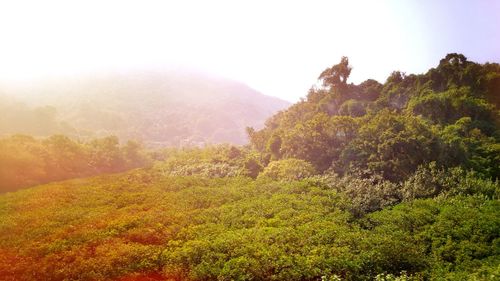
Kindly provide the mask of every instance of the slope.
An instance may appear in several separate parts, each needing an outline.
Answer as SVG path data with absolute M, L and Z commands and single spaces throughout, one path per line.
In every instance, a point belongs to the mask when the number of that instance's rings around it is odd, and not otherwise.
M 358 180 L 336 180 L 328 184 L 317 179 L 288 182 L 236 177 L 214 179 L 195 177 L 175 177 L 163 175 L 156 170 L 136 170 L 129 173 L 55 183 L 0 196 L 0 276 L 5 280 L 147 280 L 140 277 L 153 276 L 158 280 L 316 280 L 323 278 L 335 280 L 373 280 L 378 273 L 397 274 L 405 270 L 415 280 L 439 278 L 453 280 L 486 280 L 495 274 L 500 261 L 498 242 L 500 230 L 499 201 L 483 195 L 473 196 L 449 195 L 434 199 L 421 199 L 382 210 L 357 219 L 348 211 L 356 204 L 341 187 L 346 185 L 356 189 L 363 183 Z M 498 191 L 498 184 L 470 178 L 465 185 L 490 186 Z M 452 187 L 459 189 L 461 184 Z
M 138 71 L 58 78 L 21 84 L 3 83 L 0 87 L 0 95 L 5 96 L 0 102 L 0 107 L 7 109 L 0 119 L 0 134 L 23 133 L 44 136 L 56 133 L 62 133 L 82 137 L 98 137 L 113 134 L 123 140 L 130 139 L 142 140 L 147 144 L 156 146 L 199 145 L 207 143 L 227 143 L 242 144 L 247 142 L 245 131 L 246 126 L 263 127 L 264 120 L 276 112 L 287 107 L 289 103 L 279 99 L 263 95 L 241 83 L 197 72 L 185 70 L 166 70 L 162 71 Z M 17 106 L 11 106 L 17 100 Z

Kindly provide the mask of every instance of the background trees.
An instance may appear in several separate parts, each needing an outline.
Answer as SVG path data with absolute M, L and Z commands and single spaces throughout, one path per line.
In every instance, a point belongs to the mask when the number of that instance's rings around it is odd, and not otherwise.
M 133 168 L 148 166 L 151 162 L 151 158 L 139 143 L 129 142 L 121 147 L 116 137 L 110 137 L 95 139 L 85 143 L 75 141 L 63 135 L 55 135 L 45 139 L 36 139 L 30 136 L 17 135 L 0 139 L 0 192 L 13 191 L 23 187 L 59 180 L 122 171 Z

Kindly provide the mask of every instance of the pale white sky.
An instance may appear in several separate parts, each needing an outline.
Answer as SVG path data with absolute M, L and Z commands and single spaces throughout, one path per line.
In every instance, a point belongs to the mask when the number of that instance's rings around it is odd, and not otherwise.
M 304 96 L 321 71 L 339 61 L 341 56 L 348 56 L 353 67 L 351 81 L 358 83 L 370 77 L 383 82 L 392 70 L 401 70 L 410 73 L 420 73 L 435 65 L 448 52 L 461 52 L 475 61 L 500 61 L 500 1 L 428 1 L 314 1 L 239 1 L 235 0 L 187 1 L 49 1 L 14 1 L 0 1 L 0 79 L 23 80 L 28 78 L 115 70 L 182 65 L 192 67 L 241 81 L 265 94 L 295 101 Z

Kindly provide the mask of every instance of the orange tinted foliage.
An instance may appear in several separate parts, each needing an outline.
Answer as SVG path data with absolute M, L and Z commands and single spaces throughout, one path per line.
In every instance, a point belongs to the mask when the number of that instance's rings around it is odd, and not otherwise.
M 161 274 L 157 272 L 150 272 L 148 273 L 135 273 L 124 276 L 117 279 L 114 281 L 157 281 L 176 280 L 174 279 L 169 279 Z

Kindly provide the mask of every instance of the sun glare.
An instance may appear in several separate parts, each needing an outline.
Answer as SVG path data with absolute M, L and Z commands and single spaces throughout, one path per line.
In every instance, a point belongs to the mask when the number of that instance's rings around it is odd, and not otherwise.
M 357 68 L 352 77 L 356 80 L 362 80 L 385 60 L 389 57 L 397 58 L 407 54 L 402 52 L 406 47 L 390 38 L 404 35 L 401 29 L 392 22 L 397 11 L 385 10 L 383 5 L 369 1 L 365 2 L 315 1 L 304 3 L 284 1 L 145 1 L 84 1 L 77 3 L 66 1 L 12 1 L 0 4 L 0 31 L 2 35 L 0 74 L 3 78 L 17 79 L 117 69 L 140 68 L 170 64 L 186 65 L 242 81 L 268 94 L 291 100 L 303 95 L 317 78 L 310 73 L 317 73 L 327 67 L 341 55 L 350 55 Z M 375 78 L 382 79 L 389 73 L 381 73 Z M 380 42 L 391 41 L 390 45 Z
M 432 17 L 439 13 L 426 8 L 430 4 L 425 1 L 404 5 L 396 1 L 309 1 L 305 2 L 285 1 L 189 1 L 5 1 L 0 4 L 0 31 L 2 43 L 0 47 L 0 74 L 3 79 L 14 79 L 118 69 L 145 68 L 173 64 L 189 66 L 242 81 L 265 93 L 293 101 L 301 97 L 316 80 L 315 74 L 332 65 L 341 55 L 349 56 L 355 68 L 350 79 L 358 83 L 368 78 L 374 78 L 383 82 L 392 70 L 397 69 L 411 73 L 424 71 L 437 59 L 448 52 L 447 37 L 460 35 L 448 33 L 446 28 L 452 28 L 442 24 L 432 25 Z M 434 36 L 442 36 L 443 50 L 436 49 Z M 469 44 L 482 44 L 479 37 Z

